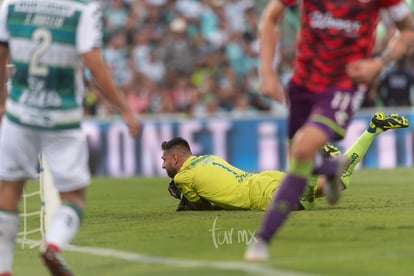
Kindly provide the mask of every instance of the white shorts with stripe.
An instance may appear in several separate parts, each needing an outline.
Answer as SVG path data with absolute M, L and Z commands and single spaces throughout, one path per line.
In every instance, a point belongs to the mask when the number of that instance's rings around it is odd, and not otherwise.
M 3 117 L 0 135 L 0 179 L 11 181 L 36 178 L 38 173 L 38 158 L 41 152 L 47 163 L 55 186 L 58 191 L 64 192 L 73 191 L 84 187 L 88 185 L 90 181 L 90 174 L 88 164 L 88 151 L 86 137 L 81 129 L 59 130 L 42 130 L 21 126 Z

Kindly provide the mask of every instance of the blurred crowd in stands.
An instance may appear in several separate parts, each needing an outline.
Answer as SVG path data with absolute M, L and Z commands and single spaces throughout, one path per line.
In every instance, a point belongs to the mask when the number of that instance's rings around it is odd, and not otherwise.
M 261 95 L 259 89 L 257 29 L 261 11 L 268 0 L 100 0 L 104 13 L 104 57 L 110 67 L 119 90 L 126 95 L 129 105 L 137 114 L 161 115 L 177 113 L 190 117 L 223 116 L 231 115 L 236 117 L 255 115 L 261 112 L 270 112 L 274 114 L 286 114 L 285 107 Z M 376 82 L 371 85 L 364 101 L 364 107 L 383 106 L 411 106 L 413 102 L 414 76 L 414 53 L 386 69 Z M 277 46 L 278 52 L 274 64 L 279 71 L 283 82 L 287 82 L 294 64 L 296 35 L 298 28 L 298 7 L 288 8 L 281 26 L 281 43 Z M 84 103 L 86 115 L 103 117 L 112 115 L 115 111 L 99 94 L 87 71 L 84 76 L 87 86 Z M 378 37 L 375 47 L 375 52 L 380 53 L 386 42 L 395 32 L 385 13 L 378 29 Z

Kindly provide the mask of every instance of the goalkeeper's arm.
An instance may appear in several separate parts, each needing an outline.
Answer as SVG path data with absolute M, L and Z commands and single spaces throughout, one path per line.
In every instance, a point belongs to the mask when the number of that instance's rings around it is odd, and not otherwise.
M 197 210 L 201 211 L 208 210 L 220 210 L 216 208 L 218 207 L 214 205 L 213 205 L 208 201 L 202 198 L 200 198 L 200 200 L 196 202 L 192 202 L 188 200 L 187 204 L 190 206 L 191 210 Z
M 178 205 L 176 209 L 176 211 L 194 211 L 213 210 L 221 210 L 223 209 L 211 203 L 206 200 L 202 199 L 200 201 L 196 202 L 195 203 L 190 201 L 184 196 L 183 196 Z
M 180 202 L 176 210 L 178 211 L 195 210 L 219 210 L 223 209 L 202 198 L 196 202 L 192 202 L 186 198 L 183 194 L 177 187 L 173 179 L 169 182 L 168 188 L 168 192 L 169 192 L 171 196 L 180 200 Z

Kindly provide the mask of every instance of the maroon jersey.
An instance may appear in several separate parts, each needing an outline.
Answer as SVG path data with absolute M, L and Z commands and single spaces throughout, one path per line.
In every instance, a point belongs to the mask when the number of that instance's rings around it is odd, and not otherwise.
M 295 68 L 292 78 L 293 82 L 304 87 L 315 93 L 320 93 L 330 87 L 335 87 L 341 89 L 348 89 L 353 87 L 353 83 L 346 73 L 346 65 L 351 62 L 363 58 L 370 57 L 375 39 L 376 27 L 380 8 L 386 8 L 401 3 L 403 0 L 334 0 L 330 1 L 322 0 L 303 0 L 301 7 L 301 29 L 298 44 Z M 297 2 L 293 0 L 281 0 L 287 5 Z

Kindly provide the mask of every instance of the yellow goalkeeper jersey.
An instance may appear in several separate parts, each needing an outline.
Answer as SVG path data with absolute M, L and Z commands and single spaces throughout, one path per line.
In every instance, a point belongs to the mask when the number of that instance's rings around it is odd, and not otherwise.
M 183 165 L 174 178 L 174 182 L 188 200 L 196 202 L 202 198 L 207 200 L 224 209 L 240 209 L 267 210 L 275 191 L 279 185 L 285 173 L 278 171 L 267 171 L 260 173 L 250 173 L 233 166 L 220 157 L 213 155 L 203 155 L 201 156 L 192 156 L 185 161 Z

